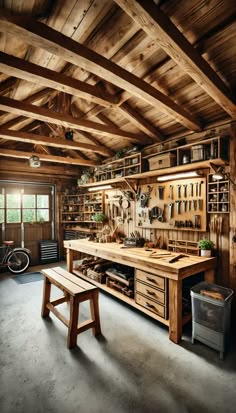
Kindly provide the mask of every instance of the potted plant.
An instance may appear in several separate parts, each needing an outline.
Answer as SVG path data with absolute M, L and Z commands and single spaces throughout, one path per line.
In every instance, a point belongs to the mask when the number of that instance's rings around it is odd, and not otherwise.
M 205 238 L 200 240 L 198 244 L 201 251 L 201 256 L 207 257 L 211 257 L 211 250 L 213 249 L 214 245 L 214 243 L 212 241 Z
M 106 221 L 107 218 L 106 217 L 103 213 L 95 213 L 95 214 L 91 216 L 92 220 L 98 223 L 102 223 L 102 222 Z

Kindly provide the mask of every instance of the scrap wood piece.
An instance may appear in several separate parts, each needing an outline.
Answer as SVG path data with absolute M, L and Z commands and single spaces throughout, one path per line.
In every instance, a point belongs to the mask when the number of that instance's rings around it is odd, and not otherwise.
M 218 292 L 205 290 L 200 290 L 200 294 L 206 296 L 223 301 L 224 299 L 224 298 L 223 294 Z

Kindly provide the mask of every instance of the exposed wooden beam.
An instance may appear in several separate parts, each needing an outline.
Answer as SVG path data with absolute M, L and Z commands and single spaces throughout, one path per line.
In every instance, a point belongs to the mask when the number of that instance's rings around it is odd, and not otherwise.
M 70 179 L 79 175 L 81 168 L 75 166 L 71 167 L 68 165 L 63 164 L 51 165 L 47 163 L 42 163 L 41 167 L 34 170 L 34 175 L 36 176 L 45 175 L 52 177 L 54 174 L 57 178 Z M 30 174 L 32 177 L 32 167 L 30 167 L 27 161 L 17 160 L 12 158 L 10 159 L 5 158 L 1 159 L 0 166 L 0 175 L 1 177 L 6 174 L 6 178 L 9 179 L 9 175 L 18 173 L 23 175 Z
M 35 134 L 19 131 L 10 130 L 6 130 L 0 129 L 0 137 L 4 139 L 21 142 L 27 143 L 38 144 L 44 145 L 52 147 L 68 149 L 79 150 L 85 150 L 89 152 L 94 152 L 101 153 L 104 155 L 108 153 L 105 148 L 95 145 L 88 144 L 76 142 L 58 138 L 51 138 L 46 136 L 42 136 Z
M 1 82 L 0 87 L 0 95 L 2 95 L 6 93 L 14 87 L 16 83 L 16 79 L 11 77 L 7 79 L 3 82 Z
M 209 96 L 214 100 L 228 113 L 235 119 L 236 114 L 236 107 L 233 96 L 227 86 L 207 62 L 189 42 L 184 36 L 154 2 L 143 0 L 114 0 L 151 38 L 155 40 L 166 53 L 190 76 L 202 87 Z
M 118 65 L 70 38 L 40 22 L 28 18 L 8 16 L 4 9 L 0 15 L 1 29 L 21 38 L 26 42 L 36 47 L 42 48 L 54 54 L 59 56 L 63 59 L 72 63 L 102 78 L 107 79 L 112 83 L 128 91 L 133 95 L 144 100 L 151 105 L 158 108 L 163 112 L 175 119 L 189 129 L 197 131 L 201 131 L 201 126 L 198 120 L 194 116 L 151 85 L 122 68 Z
M 16 151 L 7 149 L 0 148 L 0 156 L 22 159 L 29 159 L 32 155 L 38 156 L 41 161 L 66 164 L 79 166 L 77 165 L 96 166 L 99 164 L 97 162 L 90 160 L 85 160 L 66 157 L 49 155 L 45 154 L 36 153 L 20 151 Z
M 35 83 L 38 83 L 50 88 L 67 93 L 80 98 L 88 100 L 107 107 L 112 107 L 118 102 L 118 98 L 113 96 L 97 87 L 67 76 L 65 75 L 32 63 L 7 54 L 0 51 L 0 71 L 6 74 Z
M 152 125 L 136 110 L 129 104 L 127 103 L 123 103 L 120 107 L 115 110 L 119 112 L 128 119 L 134 124 L 141 130 L 149 136 L 151 137 L 154 142 L 159 142 L 163 140 L 163 137 L 161 133 Z
M 144 144 L 150 143 L 150 139 L 144 135 L 123 131 L 116 127 L 107 126 L 105 125 L 87 120 L 83 120 L 77 119 L 69 115 L 53 111 L 45 108 L 32 105 L 12 99 L 5 97 L 0 97 L 0 109 L 5 111 L 28 117 L 33 118 L 51 123 L 68 127 L 74 129 L 87 131 L 103 135 L 104 136 L 123 138 L 130 140 L 137 143 Z

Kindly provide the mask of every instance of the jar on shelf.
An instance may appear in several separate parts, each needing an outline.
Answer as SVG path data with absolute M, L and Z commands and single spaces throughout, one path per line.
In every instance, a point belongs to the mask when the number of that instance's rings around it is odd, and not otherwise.
M 216 212 L 217 210 L 217 204 L 213 203 L 212 205 L 211 203 L 211 210 L 212 212 Z
M 221 210 L 223 212 L 228 212 L 228 205 L 227 204 L 223 204 Z

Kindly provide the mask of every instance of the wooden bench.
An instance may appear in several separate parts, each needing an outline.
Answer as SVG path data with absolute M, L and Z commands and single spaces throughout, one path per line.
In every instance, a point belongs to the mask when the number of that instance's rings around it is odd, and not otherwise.
M 95 336 L 101 334 L 98 300 L 98 288 L 59 267 L 55 267 L 48 269 L 43 269 L 42 272 L 44 276 L 44 287 L 42 307 L 42 312 L 41 314 L 43 318 L 49 316 L 50 311 L 68 327 L 68 334 L 67 347 L 70 349 L 76 346 L 77 339 L 77 335 L 88 329 L 92 328 Z M 89 299 L 90 301 L 91 319 L 90 319 L 78 324 L 79 310 L 79 303 Z M 54 307 L 67 301 L 70 302 L 70 319 L 68 320 Z M 64 296 L 51 302 L 50 301 L 51 285 L 53 284 L 64 292 Z

